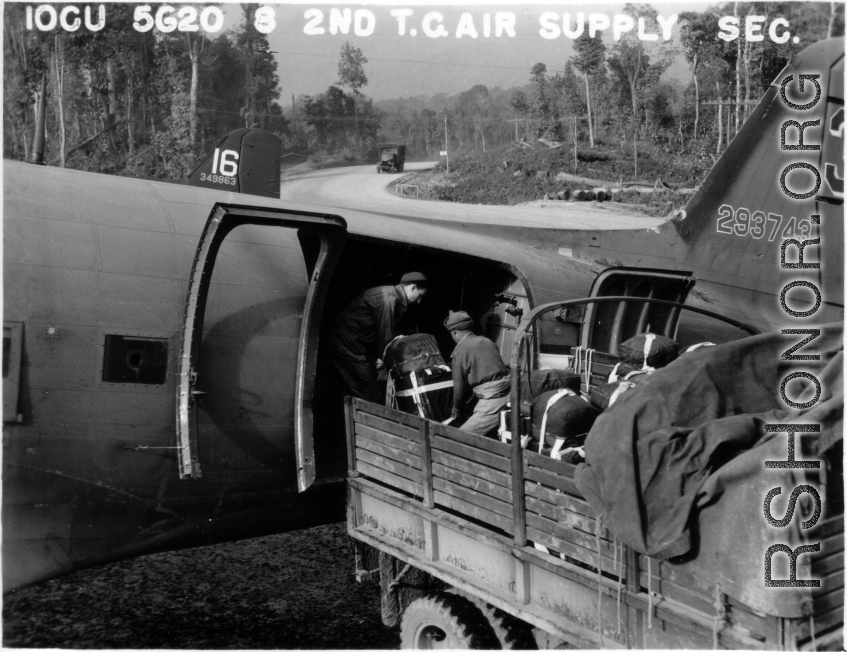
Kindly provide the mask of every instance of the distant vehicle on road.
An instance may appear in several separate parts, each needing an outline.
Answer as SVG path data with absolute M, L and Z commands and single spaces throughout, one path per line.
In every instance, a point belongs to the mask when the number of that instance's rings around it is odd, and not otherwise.
M 399 144 L 385 144 L 379 146 L 380 154 L 380 159 L 377 165 L 377 172 L 403 172 L 405 160 L 405 145 Z

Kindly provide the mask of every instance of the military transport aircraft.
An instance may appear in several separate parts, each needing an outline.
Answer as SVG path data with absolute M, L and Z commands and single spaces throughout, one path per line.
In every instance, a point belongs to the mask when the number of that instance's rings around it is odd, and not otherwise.
M 416 328 L 444 337 L 440 323 L 448 309 L 468 309 L 506 353 L 522 313 L 542 303 L 591 295 L 628 295 L 685 301 L 768 331 L 785 324 L 779 293 L 792 279 L 812 280 L 822 293 L 816 324 L 843 318 L 843 38 L 809 46 L 786 67 L 683 212 L 651 229 L 574 231 L 408 218 L 365 211 L 327 211 L 316 205 L 283 203 L 271 196 L 280 172 L 258 164 L 261 139 L 244 131 L 224 142 L 194 171 L 205 187 L 138 180 L 4 161 L 3 576 L 6 591 L 87 566 L 165 549 L 261 535 L 343 518 L 346 458 L 341 393 L 324 358 L 321 335 L 345 302 L 365 287 L 393 282 L 410 269 L 426 272 L 433 288 L 415 316 Z M 615 352 L 618 341 L 650 325 L 686 343 L 729 340 L 744 335 L 739 329 L 654 305 L 613 303 L 553 316 L 538 329 L 538 345 L 549 354 L 568 353 L 574 344 Z M 792 199 L 781 188 L 781 171 L 797 162 L 820 169 L 821 185 L 804 199 Z M 780 269 L 781 242 L 820 237 L 821 243 L 805 250 L 805 262 L 821 261 L 820 270 Z M 797 195 L 808 193 L 810 172 L 799 167 L 786 178 Z M 801 288 L 788 301 L 796 312 L 817 300 Z M 592 341 L 579 341 L 581 321 L 592 320 Z M 787 144 L 820 145 L 820 149 L 781 149 L 783 133 Z

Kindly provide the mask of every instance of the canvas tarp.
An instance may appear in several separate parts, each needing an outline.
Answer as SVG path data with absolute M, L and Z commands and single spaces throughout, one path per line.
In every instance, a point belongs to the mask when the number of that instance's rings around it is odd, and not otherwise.
M 775 519 L 783 518 L 791 491 L 801 483 L 821 487 L 828 474 L 806 469 L 766 469 L 764 460 L 787 460 L 787 433 L 765 433 L 765 423 L 820 423 L 822 433 L 797 435 L 796 459 L 819 458 L 841 441 L 843 400 L 842 379 L 842 328 L 840 324 L 822 327 L 821 336 L 801 353 L 820 353 L 821 361 L 785 362 L 780 356 L 797 340 L 776 332 L 687 353 L 625 394 L 597 420 L 585 444 L 586 464 L 578 466 L 575 477 L 578 488 L 614 534 L 639 551 L 659 559 L 670 559 L 722 586 L 722 591 L 775 616 L 798 617 L 808 611 L 809 589 L 766 590 L 763 579 L 765 549 L 774 542 L 791 546 L 814 542 L 814 530 L 800 530 L 799 522 L 809 517 L 800 509 L 785 529 L 769 526 L 763 514 L 764 497 L 774 486 L 783 489 L 770 506 Z M 780 397 L 780 380 L 794 371 L 806 371 L 818 377 L 823 391 L 818 401 L 806 411 L 787 408 Z M 788 578 L 787 554 L 774 556 L 773 579 Z M 798 578 L 809 578 L 809 554 L 798 556 Z

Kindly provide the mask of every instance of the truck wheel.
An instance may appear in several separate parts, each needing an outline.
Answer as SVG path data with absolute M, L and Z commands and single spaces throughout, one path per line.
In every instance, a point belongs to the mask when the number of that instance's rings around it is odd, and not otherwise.
M 465 594 L 456 589 L 448 589 L 448 593 L 461 595 L 473 603 L 487 620 L 499 644 L 499 648 L 505 650 L 537 650 L 538 646 L 535 639 L 532 626 L 511 615 L 476 597 Z
M 404 612 L 401 623 L 401 649 L 493 649 L 497 647 L 496 641 L 486 620 L 477 608 L 468 600 L 460 596 L 446 593 L 421 597 L 410 604 Z
M 482 612 L 486 617 L 500 645 L 502 650 L 534 650 L 538 649 L 531 626 L 509 614 L 491 605 L 486 605 Z

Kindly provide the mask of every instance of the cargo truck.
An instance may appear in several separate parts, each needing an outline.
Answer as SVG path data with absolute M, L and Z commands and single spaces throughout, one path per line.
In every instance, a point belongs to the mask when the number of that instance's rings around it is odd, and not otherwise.
M 401 626 L 402 648 L 658 648 L 841 649 L 843 642 L 843 507 L 840 495 L 842 470 L 839 452 L 823 464 L 829 476 L 822 515 L 812 531 L 821 548 L 811 560 L 811 576 L 821 580 L 802 617 L 784 617 L 760 603 L 751 605 L 701 565 L 650 557 L 619 538 L 597 516 L 574 482 L 576 465 L 522 448 L 518 436 L 505 441 L 477 436 L 453 427 L 347 396 L 348 495 L 347 530 L 354 543 L 357 579 L 381 582 L 383 622 Z M 605 380 L 618 358 L 602 351 L 571 350 L 571 355 L 552 355 L 538 350 L 537 330 L 552 316 L 582 315 L 582 342 L 592 342 L 591 330 L 606 329 L 606 341 L 612 341 L 624 305 L 633 306 L 629 315 L 664 314 L 659 331 L 672 336 L 681 310 L 690 310 L 707 319 L 719 319 L 754 335 L 756 329 L 681 302 L 619 296 L 566 301 L 535 307 L 517 329 L 511 348 L 512 396 L 508 430 L 527 433 L 529 416 L 520 396 L 521 375 L 540 367 L 581 368 L 584 392 Z M 741 540 L 730 545 L 749 546 L 756 542 Z M 755 507 L 764 523 L 761 501 Z
M 379 153 L 380 157 L 377 166 L 377 172 L 403 172 L 405 160 L 405 144 L 385 144 L 379 146 Z

